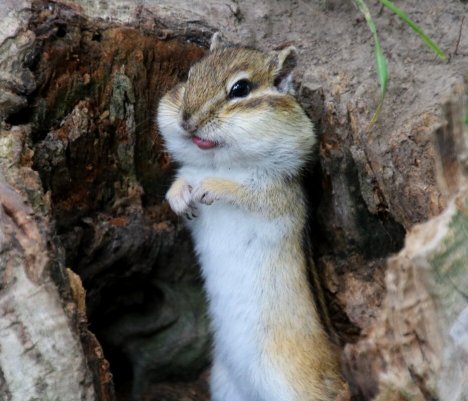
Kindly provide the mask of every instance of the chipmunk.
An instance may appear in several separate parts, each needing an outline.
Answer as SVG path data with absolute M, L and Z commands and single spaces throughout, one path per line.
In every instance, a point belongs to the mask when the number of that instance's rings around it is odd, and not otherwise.
M 297 57 L 293 46 L 270 54 L 251 49 L 225 46 L 215 33 L 208 56 L 191 67 L 187 81 L 178 85 L 161 99 L 157 115 L 157 121 L 168 151 L 181 166 L 166 197 L 174 213 L 186 216 L 201 266 L 214 333 L 214 348 L 210 387 L 213 401 L 328 401 L 334 399 L 343 386 L 338 355 L 321 324 L 308 282 L 306 258 L 302 243 L 306 217 L 305 195 L 300 183 L 300 172 L 309 158 L 316 139 L 311 122 L 293 96 L 292 73 Z

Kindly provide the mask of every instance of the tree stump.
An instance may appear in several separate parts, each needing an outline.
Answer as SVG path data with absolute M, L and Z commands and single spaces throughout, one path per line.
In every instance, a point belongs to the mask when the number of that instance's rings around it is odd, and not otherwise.
M 299 100 L 314 122 L 319 139 L 316 162 L 307 173 L 314 257 L 343 351 L 343 364 L 353 400 L 468 400 L 467 277 L 468 254 L 467 239 L 468 82 L 463 78 L 468 66 L 468 28 L 462 25 L 467 6 L 458 1 L 408 1 L 400 6 L 450 55 L 449 63 L 436 59 L 395 15 L 370 4 L 389 64 L 390 82 L 382 113 L 372 129 L 368 124 L 379 100 L 370 31 L 352 2 L 228 1 L 90 1 L 4 0 L 0 9 L 0 311 L 0 400 L 199 400 L 208 399 L 206 380 L 211 346 L 202 287 L 189 236 L 163 199 L 174 170 L 153 121 L 160 96 L 185 77 L 190 66 L 204 55 L 212 34 L 220 30 L 229 41 L 266 50 L 292 43 L 300 50 L 300 65 L 295 78 Z

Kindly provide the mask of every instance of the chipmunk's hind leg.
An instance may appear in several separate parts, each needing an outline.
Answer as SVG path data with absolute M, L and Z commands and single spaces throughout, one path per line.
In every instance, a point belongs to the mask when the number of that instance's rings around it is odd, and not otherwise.
M 214 362 L 211 373 L 210 385 L 212 398 L 212 401 L 251 401 L 246 399 L 241 395 L 235 382 L 230 378 L 229 373 L 222 363 L 218 362 Z

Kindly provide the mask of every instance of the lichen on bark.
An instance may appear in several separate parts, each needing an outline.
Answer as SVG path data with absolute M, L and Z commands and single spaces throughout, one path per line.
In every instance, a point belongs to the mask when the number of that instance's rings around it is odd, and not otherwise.
M 80 279 L 86 290 L 87 319 L 109 358 L 120 395 L 124 399 L 133 368 L 133 398 L 162 399 L 206 398 L 206 372 L 193 388 L 179 383 L 195 376 L 209 361 L 209 337 L 200 280 L 188 235 L 163 200 L 173 170 L 153 120 L 158 100 L 168 89 L 184 78 L 190 65 L 203 56 L 211 34 L 220 29 L 232 42 L 269 49 L 291 42 L 300 49 L 300 63 L 296 78 L 299 100 L 315 124 L 319 140 L 317 165 L 305 181 L 310 196 L 315 258 L 344 350 L 344 364 L 355 398 L 387 400 L 404 398 L 462 400 L 466 358 L 463 330 L 466 325 L 463 240 L 466 206 L 461 200 L 467 171 L 466 128 L 459 125 L 467 102 L 460 99 L 467 56 L 461 50 L 447 65 L 431 58 L 399 21 L 371 5 L 382 33 L 382 43 L 391 61 L 391 81 L 382 114 L 372 132 L 366 128 L 380 96 L 370 63 L 373 57 L 367 27 L 349 2 L 334 1 L 303 3 L 257 1 L 142 1 L 136 6 L 131 0 L 70 2 L 4 0 L 0 12 L 0 164 L 4 178 L 36 216 L 41 252 L 54 262 L 31 270 L 51 274 L 45 281 L 60 314 L 60 301 L 68 317 L 71 338 L 79 332 L 88 370 L 82 382 L 102 400 L 112 399 L 110 372 L 97 341 L 87 330 Z M 441 5 L 431 0 L 422 5 L 413 0 L 405 2 L 405 9 L 418 17 L 429 33 L 447 49 L 455 43 L 464 5 L 454 0 Z M 16 248 L 5 228 L 21 231 L 21 224 L 13 225 L 10 215 L 4 213 L 0 222 L 3 235 L 2 264 Z M 0 363 L 0 382 L 8 383 L 8 373 Z M 79 351 L 73 351 L 79 366 L 84 367 Z M 466 46 L 466 33 L 463 29 L 459 46 Z M 424 236 L 431 232 L 439 235 L 435 242 Z M 178 385 L 157 384 L 168 379 L 177 381 Z M 9 276 L 3 273 L 1 284 L 7 286 Z M 445 101 L 450 94 L 458 96 L 453 102 Z M 90 389 L 89 371 L 96 381 Z M 82 278 L 67 273 L 66 265 Z M 0 197 L 4 212 L 7 200 Z

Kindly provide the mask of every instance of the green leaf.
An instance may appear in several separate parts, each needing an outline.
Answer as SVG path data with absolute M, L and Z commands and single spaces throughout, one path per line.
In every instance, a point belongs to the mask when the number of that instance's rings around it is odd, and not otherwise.
M 464 122 L 467 126 L 468 124 L 468 113 L 465 117 Z
M 374 38 L 375 44 L 375 51 L 374 49 L 375 54 L 377 70 L 378 77 L 381 90 L 381 95 L 384 96 L 386 92 L 387 88 L 388 80 L 388 76 L 387 61 L 384 55 L 379 42 L 376 34 Z
M 358 8 L 364 16 L 371 32 L 373 36 L 374 42 L 374 53 L 376 61 L 377 73 L 380 87 L 381 95 L 380 99 L 379 104 L 371 120 L 369 128 L 374 124 L 377 119 L 383 104 L 384 99 L 387 89 L 388 80 L 388 76 L 387 61 L 383 53 L 377 33 L 376 27 L 373 20 L 368 8 L 363 0 L 354 0 L 354 1 Z
M 408 25 L 412 30 L 418 34 L 423 41 L 437 56 L 443 60 L 446 60 L 447 58 L 446 54 L 432 41 L 414 21 L 408 17 L 404 11 L 400 9 L 396 6 L 389 0 L 379 0 L 380 3 L 389 9 L 394 13 Z

